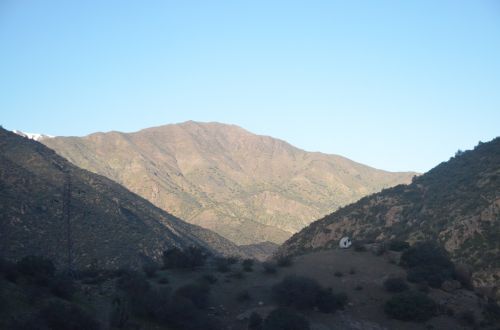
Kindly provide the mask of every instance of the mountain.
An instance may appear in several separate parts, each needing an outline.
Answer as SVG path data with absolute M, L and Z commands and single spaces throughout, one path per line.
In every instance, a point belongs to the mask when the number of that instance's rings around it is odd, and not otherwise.
M 110 132 L 93 134 L 83 137 L 58 137 L 41 141 L 49 147 L 78 166 L 116 181 L 161 208 L 189 222 L 212 230 L 238 244 L 253 244 L 267 241 L 281 243 L 314 220 L 364 196 L 397 184 L 410 182 L 414 173 L 392 173 L 372 168 L 352 161 L 341 156 L 303 151 L 281 140 L 253 134 L 237 126 L 217 123 L 190 122 L 150 128 L 133 133 Z
M 473 279 L 476 286 L 500 289 L 500 137 L 486 143 L 480 143 L 473 151 L 457 152 L 456 156 L 432 169 L 423 175 L 416 177 L 410 185 L 400 185 L 362 199 L 335 212 L 315 222 L 292 237 L 280 248 L 278 254 L 301 254 L 307 251 L 329 249 L 338 246 L 338 240 L 343 236 L 349 236 L 356 240 L 368 240 L 383 241 L 391 239 L 404 240 L 411 242 L 423 240 L 437 240 L 448 250 L 456 263 L 464 263 L 470 265 L 474 273 Z
M 215 253 L 230 254 L 239 254 L 239 248 L 227 240 L 203 228 L 186 223 L 160 209 L 114 182 L 104 177 L 76 167 L 39 142 L 20 136 L 0 128 L 0 256 L 13 259 L 32 254 L 43 255 L 61 263 L 68 260 L 68 253 L 73 253 L 72 261 L 79 267 L 84 267 L 97 262 L 100 267 L 117 267 L 127 264 L 137 264 L 144 256 L 157 259 L 166 247 L 177 246 L 182 248 L 193 245 L 203 247 Z M 63 214 L 64 205 L 70 205 L 70 223 L 69 227 Z M 69 199 L 66 191 L 72 195 Z M 68 240 L 68 228 L 70 236 Z

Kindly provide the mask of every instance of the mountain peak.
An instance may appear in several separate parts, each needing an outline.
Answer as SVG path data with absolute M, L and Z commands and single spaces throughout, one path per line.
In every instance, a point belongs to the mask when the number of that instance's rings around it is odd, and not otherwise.
M 238 126 L 214 122 L 187 121 L 182 123 L 148 128 L 132 133 L 106 133 L 78 138 L 64 138 L 46 139 L 42 142 L 75 164 L 93 172 L 109 177 L 150 201 L 157 206 L 187 221 L 212 230 L 240 245 L 253 244 L 268 241 L 279 244 L 315 219 L 363 196 L 397 184 L 410 182 L 415 173 L 392 173 L 374 169 L 339 156 L 308 152 L 297 148 L 284 141 L 267 136 L 256 135 Z

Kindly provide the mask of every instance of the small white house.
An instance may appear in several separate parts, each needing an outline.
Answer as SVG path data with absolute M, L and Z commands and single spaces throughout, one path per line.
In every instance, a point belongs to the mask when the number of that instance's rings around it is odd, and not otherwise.
M 344 249 L 349 248 L 352 244 L 352 242 L 350 238 L 348 237 L 342 237 L 339 243 L 339 247 Z

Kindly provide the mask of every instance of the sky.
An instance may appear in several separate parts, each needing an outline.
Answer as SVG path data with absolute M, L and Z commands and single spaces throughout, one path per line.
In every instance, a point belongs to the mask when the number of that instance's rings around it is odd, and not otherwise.
M 459 149 L 465 150 L 500 135 L 500 2 L 495 0 L 363 1 L 270 0 L 214 1 L 124 1 L 68 1 L 0 0 L 0 124 L 5 128 L 54 135 L 84 135 L 99 131 L 134 131 L 148 127 L 191 120 L 236 124 L 252 132 L 282 139 L 302 149 L 342 155 L 370 166 L 393 171 L 411 170 L 423 172 L 448 159 Z

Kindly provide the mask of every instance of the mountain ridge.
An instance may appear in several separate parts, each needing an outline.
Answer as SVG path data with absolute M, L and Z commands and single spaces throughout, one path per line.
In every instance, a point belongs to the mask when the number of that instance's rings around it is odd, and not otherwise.
M 163 250 L 168 247 L 177 246 L 183 248 L 193 245 L 205 248 L 216 254 L 237 255 L 245 255 L 238 247 L 218 235 L 200 227 L 186 223 L 151 204 L 144 199 L 105 177 L 78 168 L 42 144 L 31 139 L 22 137 L 0 128 L 0 250 L 3 256 L 13 260 L 29 254 L 42 254 L 60 263 L 67 258 L 67 227 L 63 214 L 67 177 L 71 177 L 71 226 L 75 264 L 81 267 L 87 267 L 95 261 L 99 263 L 101 267 L 116 268 L 122 265 L 139 264 L 143 258 L 159 259 Z
M 172 124 L 148 128 L 132 133 L 110 132 L 106 133 L 98 132 L 82 137 L 58 137 L 41 141 L 49 147 L 80 167 L 108 177 L 147 199 L 159 207 L 189 222 L 214 231 L 240 245 L 253 244 L 268 241 L 279 244 L 315 219 L 365 195 L 402 182 L 409 182 L 414 173 L 393 173 L 375 169 L 352 161 L 342 156 L 307 152 L 291 145 L 285 141 L 251 133 L 236 125 L 228 125 L 215 122 L 203 123 L 191 121 L 178 124 Z
M 455 262 L 468 264 L 474 271 L 474 283 L 480 287 L 489 287 L 500 297 L 500 137 L 489 142 L 480 144 L 473 150 L 458 153 L 447 162 L 443 162 L 423 175 L 414 178 L 412 184 L 393 187 L 363 198 L 357 202 L 344 207 L 329 215 L 314 222 L 309 226 L 293 236 L 279 248 L 278 254 L 302 254 L 308 251 L 335 248 L 341 236 L 350 236 L 356 240 L 383 241 L 394 239 L 412 242 L 427 240 L 438 240 L 450 253 Z

